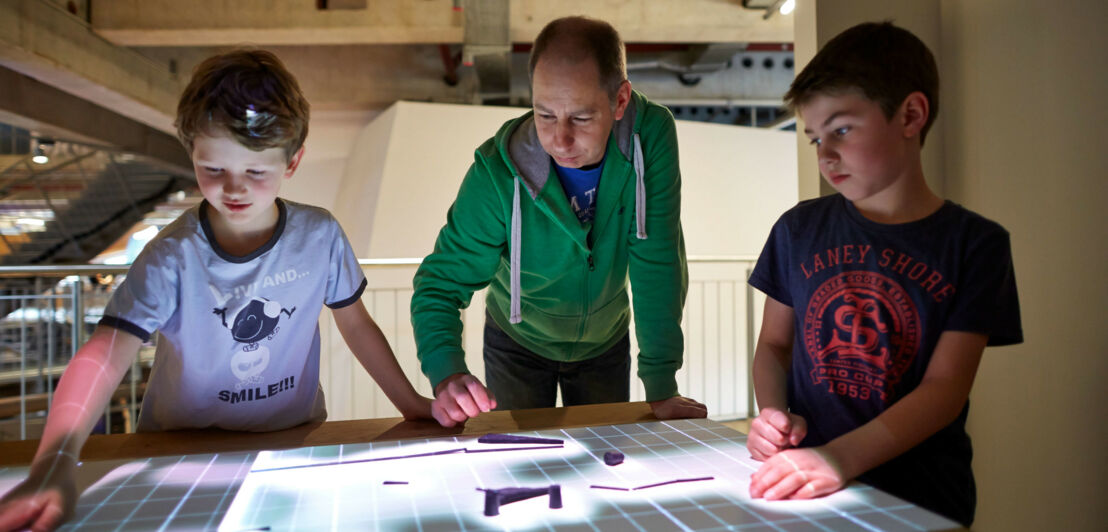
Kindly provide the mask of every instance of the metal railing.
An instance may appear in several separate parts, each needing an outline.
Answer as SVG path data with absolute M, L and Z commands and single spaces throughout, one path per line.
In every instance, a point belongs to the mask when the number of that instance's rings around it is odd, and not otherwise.
M 53 399 L 54 389 L 66 366 L 98 322 L 113 290 L 128 270 L 128 266 L 84 265 L 0 267 L 0 301 L 7 314 L 0 318 L 0 440 L 38 438 Z M 755 324 L 760 320 L 756 294 L 746 283 L 754 258 L 742 256 L 689 256 L 690 284 L 684 319 L 686 363 L 677 375 L 681 393 L 705 402 L 714 419 L 731 419 L 753 415 L 754 403 L 749 371 L 753 352 Z M 385 334 L 405 372 L 422 394 L 430 395 L 429 384 L 419 371 L 408 311 L 412 290 L 410 281 L 421 259 L 360 259 L 370 284 L 362 299 Z M 390 403 L 348 357 L 336 357 L 325 349 L 321 356 L 321 378 L 332 420 L 398 415 Z M 139 351 L 95 431 L 105 433 L 134 431 L 146 379 L 153 362 L 155 336 Z M 480 354 L 480 328 L 464 337 L 471 372 L 480 375 L 484 372 Z M 484 298 L 475 294 L 472 305 L 462 313 L 463 323 L 482 320 Z M 331 343 L 345 347 L 340 340 L 329 341 L 326 336 L 333 333 L 328 312 L 320 317 L 325 346 Z M 644 392 L 635 378 L 631 400 L 643 400 Z M 632 352 L 637 351 L 632 331 Z

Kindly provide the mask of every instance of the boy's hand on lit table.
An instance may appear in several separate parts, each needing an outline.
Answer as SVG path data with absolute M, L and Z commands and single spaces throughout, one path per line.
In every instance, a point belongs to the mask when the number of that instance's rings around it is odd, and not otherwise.
M 45 463 L 40 466 L 33 465 L 29 477 L 15 487 L 0 500 L 0 531 L 19 530 L 43 531 L 56 529 L 73 516 L 78 497 L 75 480 L 76 464 L 66 457 L 60 456 L 55 464 Z
M 751 423 L 747 441 L 747 447 L 754 459 L 760 461 L 764 461 L 783 450 L 797 446 L 803 440 L 807 433 L 807 424 L 805 419 L 801 416 L 785 412 L 776 408 L 764 408 Z
M 764 498 L 768 500 L 795 499 L 808 499 L 827 495 L 841 489 L 847 481 L 833 458 L 821 447 L 814 448 L 790 449 L 779 452 L 767 460 L 751 477 L 750 492 L 751 498 Z

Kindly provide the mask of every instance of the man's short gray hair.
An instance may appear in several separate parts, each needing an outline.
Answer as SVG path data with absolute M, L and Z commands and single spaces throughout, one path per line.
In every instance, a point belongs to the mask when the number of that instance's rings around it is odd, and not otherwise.
M 540 32 L 534 41 L 529 60 L 529 77 L 533 80 L 534 70 L 541 56 L 550 49 L 561 55 L 562 59 L 571 62 L 576 62 L 593 59 L 598 68 L 601 85 L 608 93 L 610 100 L 614 102 L 620 87 L 627 79 L 625 49 L 622 39 L 613 26 L 604 21 L 582 16 L 569 16 L 551 21 Z

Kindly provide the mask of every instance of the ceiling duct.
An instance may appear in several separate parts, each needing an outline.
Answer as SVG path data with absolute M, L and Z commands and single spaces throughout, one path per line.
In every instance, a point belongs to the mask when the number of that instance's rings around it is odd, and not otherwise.
M 680 81 L 687 85 L 694 85 L 699 82 L 702 74 L 716 72 L 730 67 L 732 57 L 746 49 L 746 43 L 714 43 L 690 45 L 687 50 L 652 54 L 638 54 L 628 58 L 627 70 L 661 69 L 677 73 Z
M 476 69 L 479 85 L 476 104 L 510 104 L 511 45 L 510 34 L 509 0 L 463 0 L 462 5 L 464 13 L 465 25 L 462 54 L 462 64 L 471 65 Z

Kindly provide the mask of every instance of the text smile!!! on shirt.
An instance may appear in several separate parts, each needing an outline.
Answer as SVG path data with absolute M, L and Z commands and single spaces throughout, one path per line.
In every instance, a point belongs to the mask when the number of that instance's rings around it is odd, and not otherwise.
M 278 382 L 270 384 L 264 387 L 255 387 L 243 389 L 239 391 L 223 390 L 219 391 L 218 396 L 219 400 L 233 404 L 270 398 L 284 391 L 290 390 L 295 388 L 295 376 L 289 376 Z

